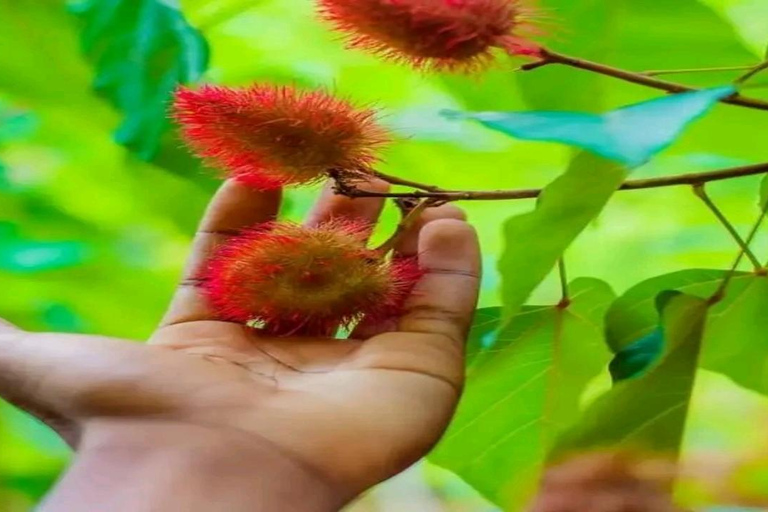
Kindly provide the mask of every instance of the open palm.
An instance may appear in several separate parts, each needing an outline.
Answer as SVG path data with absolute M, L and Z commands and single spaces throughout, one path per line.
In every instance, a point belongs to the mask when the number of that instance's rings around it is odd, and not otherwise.
M 414 291 L 402 317 L 377 325 L 363 323 L 350 339 L 314 338 L 270 338 L 242 325 L 220 321 L 199 292 L 195 278 L 202 264 L 220 242 L 245 227 L 275 218 L 279 207 L 280 193 L 253 191 L 228 182 L 215 198 L 200 228 L 186 276 L 161 324 L 147 345 L 90 336 L 27 333 L 0 321 L 0 395 L 46 421 L 75 447 L 117 418 L 151 422 L 161 420 L 216 429 L 274 446 L 277 450 L 353 494 L 400 471 L 425 454 L 439 438 L 453 414 L 463 384 L 463 344 L 478 294 L 479 253 L 475 234 L 455 207 L 444 207 L 428 210 L 400 241 L 397 251 L 404 256 L 417 255 L 425 274 Z M 376 222 L 382 206 L 380 199 L 349 199 L 334 195 L 327 189 L 306 222 L 313 225 L 336 216 Z M 374 182 L 368 186 L 381 189 L 386 185 Z

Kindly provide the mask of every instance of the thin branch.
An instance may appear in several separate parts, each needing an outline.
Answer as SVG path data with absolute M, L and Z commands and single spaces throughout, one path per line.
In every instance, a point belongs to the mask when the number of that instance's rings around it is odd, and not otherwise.
M 542 61 L 531 64 L 528 69 L 532 66 L 539 67 L 550 64 L 559 64 L 585 70 L 612 77 L 629 82 L 673 93 L 696 91 L 701 89 L 655 78 L 642 74 L 562 54 L 546 49 L 542 49 L 544 57 Z M 724 98 L 720 102 L 761 110 L 768 110 L 768 102 L 757 99 L 744 97 L 737 93 Z
M 768 69 L 768 59 L 762 63 L 755 67 L 745 74 L 738 78 L 735 82 L 737 84 L 742 84 L 746 82 L 756 75 L 767 69 Z
M 364 171 L 364 175 L 368 171 L 378 178 L 394 185 L 400 185 L 427 191 L 436 192 L 440 192 L 444 190 L 439 187 L 420 183 L 390 175 L 374 170 Z
M 567 273 L 566 263 L 564 257 L 561 257 L 558 262 L 558 270 L 561 288 L 561 300 L 558 306 L 563 309 L 568 307 L 571 303 Z
M 384 193 L 362 190 L 348 183 L 341 181 L 335 176 L 337 180 L 337 193 L 351 197 L 372 197 L 424 199 L 428 198 L 446 201 L 475 200 L 515 200 L 536 198 L 542 193 L 542 189 L 496 190 L 488 191 L 460 191 L 446 190 L 438 192 L 431 192 L 427 190 L 420 190 L 408 192 L 392 192 Z M 692 185 L 768 173 L 768 163 L 762 163 L 753 165 L 731 168 L 715 171 L 628 181 L 621 186 L 619 190 L 636 190 L 685 185 Z
M 716 72 L 742 71 L 755 69 L 755 65 L 746 65 L 744 66 L 732 66 L 720 67 L 698 68 L 667 69 L 659 70 L 651 70 L 640 72 L 639 74 L 651 77 L 656 76 L 679 74 L 711 73 Z
M 693 190 L 695 195 L 700 198 L 726 229 L 733 238 L 744 253 L 749 259 L 753 265 L 756 272 L 762 270 L 762 265 L 735 228 L 728 220 L 723 213 L 706 192 L 704 183 L 694 185 Z
M 742 249 L 739 253 L 733 265 L 723 280 L 715 293 L 710 297 L 709 302 L 711 305 L 716 304 L 723 300 L 726 296 L 727 290 L 731 282 L 735 276 L 739 266 L 745 255 L 745 251 Z M 745 241 L 746 247 L 749 247 L 755 238 L 766 216 L 766 210 L 764 207 L 757 221 Z

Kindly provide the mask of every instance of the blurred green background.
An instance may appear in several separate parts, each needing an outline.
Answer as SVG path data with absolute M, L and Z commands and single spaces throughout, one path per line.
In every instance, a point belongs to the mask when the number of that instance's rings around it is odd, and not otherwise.
M 441 109 L 492 110 L 565 109 L 599 111 L 659 96 L 658 92 L 569 69 L 545 68 L 525 75 L 511 72 L 519 64 L 503 57 L 494 69 L 475 77 L 423 75 L 344 48 L 338 38 L 314 17 L 311 0 L 180 0 L 95 0 L 74 8 L 62 0 L 0 0 L 0 315 L 29 329 L 89 332 L 142 340 L 153 330 L 176 283 L 196 222 L 217 184 L 214 174 L 187 156 L 163 120 L 168 89 L 179 79 L 239 85 L 260 81 L 327 87 L 360 103 L 379 106 L 383 121 L 403 138 L 387 152 L 384 172 L 452 188 L 509 188 L 542 186 L 563 171 L 571 151 L 555 144 L 515 141 L 472 124 L 447 123 L 437 115 Z M 761 59 L 768 41 L 768 0 L 540 0 L 539 10 L 547 42 L 558 50 L 636 70 L 753 64 Z M 567 254 L 571 276 L 594 276 L 608 281 L 617 292 L 654 275 L 686 268 L 726 268 L 737 251 L 730 237 L 686 187 L 621 193 Z M 721 105 L 658 159 L 636 171 L 635 178 L 691 172 L 768 160 L 767 113 Z M 0 512 L 29 510 L 54 480 L 67 461 L 67 450 L 44 427 L 0 403 Z M 714 375 L 706 375 L 698 390 L 689 438 L 697 447 L 739 454 L 753 450 L 768 416 L 768 401 Z M 456 478 L 431 466 L 420 465 L 365 497 L 355 511 L 478 511 L 493 510 Z M 500 224 L 505 218 L 532 208 L 530 201 L 465 204 L 482 237 L 486 267 L 482 304 L 498 304 L 495 262 L 501 250 Z M 745 232 L 757 216 L 758 177 L 713 184 L 709 191 L 737 228 Z M 283 214 L 291 219 L 303 216 L 318 190 L 290 191 Z M 733 72 L 678 77 L 692 85 L 716 85 L 732 80 Z M 553 278 L 542 285 L 531 301 L 548 304 L 558 299 L 559 287 Z M 379 236 L 385 236 L 397 220 L 395 208 L 387 208 Z M 768 236 L 757 242 L 757 253 L 768 259 Z

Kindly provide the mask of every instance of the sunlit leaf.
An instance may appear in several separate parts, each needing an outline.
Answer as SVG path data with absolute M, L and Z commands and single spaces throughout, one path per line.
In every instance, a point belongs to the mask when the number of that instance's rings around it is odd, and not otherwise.
M 768 361 L 765 357 L 765 348 L 768 344 L 768 289 L 768 277 L 741 272 L 732 280 L 724 300 L 713 306 L 709 315 L 701 361 L 704 368 L 724 374 L 740 385 L 762 393 L 768 393 Z M 659 318 L 654 306 L 654 299 L 662 290 L 673 289 L 705 299 L 714 293 L 725 276 L 726 271 L 693 269 L 656 277 L 639 284 L 628 291 L 613 304 L 606 315 L 607 340 L 613 350 L 620 353 L 636 341 L 652 333 L 658 325 Z
M 499 270 L 502 277 L 502 298 L 504 313 L 508 317 L 516 313 L 533 291 L 549 273 L 567 248 L 574 240 L 602 210 L 612 195 L 618 188 L 626 176 L 626 170 L 619 165 L 588 153 L 584 153 L 575 159 L 566 173 L 545 188 L 534 211 L 510 218 L 504 226 L 505 247 L 499 261 Z
M 538 478 L 548 450 L 559 433 L 577 418 L 581 394 L 589 380 L 598 374 L 608 361 L 609 355 L 602 338 L 602 320 L 604 311 L 614 296 L 607 284 L 595 279 L 578 279 L 572 283 L 573 303 L 566 309 L 559 307 L 527 307 L 499 330 L 490 343 L 477 350 L 469 365 L 467 385 L 456 416 L 444 438 L 430 457 L 432 461 L 455 472 L 490 499 L 507 510 L 516 510 L 523 507 Z M 481 327 L 488 321 L 480 319 Z
M 584 413 L 577 424 L 565 434 L 559 442 L 552 457 L 558 457 L 570 452 L 597 449 L 605 447 L 662 452 L 671 455 L 679 451 L 694 384 L 701 344 L 708 308 L 708 301 L 680 293 L 668 300 L 662 314 L 662 323 L 664 335 L 664 349 L 658 362 L 642 376 L 619 382 L 608 392 L 596 400 Z
M 125 117 L 115 136 L 117 141 L 128 146 L 143 158 L 150 158 L 156 153 L 162 135 L 167 126 L 166 116 L 168 101 L 178 84 L 198 81 L 207 67 L 209 57 L 207 43 L 201 34 L 187 22 L 175 3 L 158 0 L 86 0 L 73 9 L 82 16 L 85 23 L 82 38 L 84 51 L 96 68 L 95 88 L 112 102 L 124 113 Z
M 601 115 L 576 112 L 486 112 L 475 113 L 445 112 L 449 119 L 470 119 L 478 121 L 490 128 L 521 139 L 558 142 L 585 149 L 609 159 L 634 167 L 643 164 L 674 142 L 683 132 L 688 125 L 705 114 L 721 99 L 734 93 L 735 89 L 732 85 L 693 92 L 671 95 L 622 108 Z

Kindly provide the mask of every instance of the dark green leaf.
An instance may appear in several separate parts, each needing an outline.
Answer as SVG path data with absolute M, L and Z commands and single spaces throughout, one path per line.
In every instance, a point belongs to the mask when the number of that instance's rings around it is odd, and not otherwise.
M 207 43 L 201 34 L 187 22 L 177 6 L 162 0 L 87 0 L 74 8 L 86 22 L 82 37 L 84 51 L 96 68 L 95 88 L 124 113 L 125 117 L 116 134 L 116 139 L 147 159 L 154 156 L 167 125 L 166 114 L 168 102 L 178 84 L 198 81 L 207 67 L 209 57 Z
M 659 328 L 617 353 L 609 365 L 609 369 L 614 382 L 617 382 L 638 376 L 656 362 L 663 352 L 663 331 Z
M 548 451 L 557 435 L 577 418 L 581 394 L 588 382 L 600 372 L 608 361 L 609 355 L 602 338 L 602 323 L 604 311 L 614 296 L 607 284 L 595 279 L 578 279 L 572 283 L 573 303 L 566 309 L 558 307 L 527 307 L 499 330 L 493 342 L 479 348 L 469 364 L 467 385 L 457 413 L 446 435 L 430 457 L 432 461 L 456 473 L 494 502 L 508 510 L 520 509 L 535 486 Z
M 662 314 L 662 326 L 664 334 L 664 347 L 659 363 L 642 376 L 619 382 L 608 392 L 594 402 L 582 416 L 578 424 L 567 432 L 558 443 L 552 457 L 558 457 L 570 452 L 597 449 L 605 447 L 646 450 L 671 454 L 679 452 L 690 401 L 693 390 L 704 328 L 707 317 L 708 301 L 690 295 L 680 294 L 669 300 Z
M 762 180 L 761 184 L 760 197 L 760 207 L 764 208 L 768 207 L 768 174 Z
M 558 142 L 581 148 L 631 167 L 642 165 L 674 142 L 683 132 L 688 125 L 705 114 L 721 99 L 734 93 L 736 88 L 730 86 L 716 88 L 667 96 L 622 108 L 601 115 L 577 112 L 491 112 L 469 113 L 446 111 L 445 115 L 450 119 L 470 119 L 475 120 L 490 128 L 520 139 Z
M 513 217 L 506 222 L 504 228 L 505 247 L 499 262 L 499 269 L 502 279 L 502 297 L 505 317 L 509 317 L 515 314 L 533 291 L 549 273 L 567 248 L 574 240 L 602 210 L 610 198 L 626 177 L 626 171 L 618 165 L 596 156 L 585 153 L 575 159 L 567 172 L 546 187 L 538 202 L 536 209 L 532 212 Z

